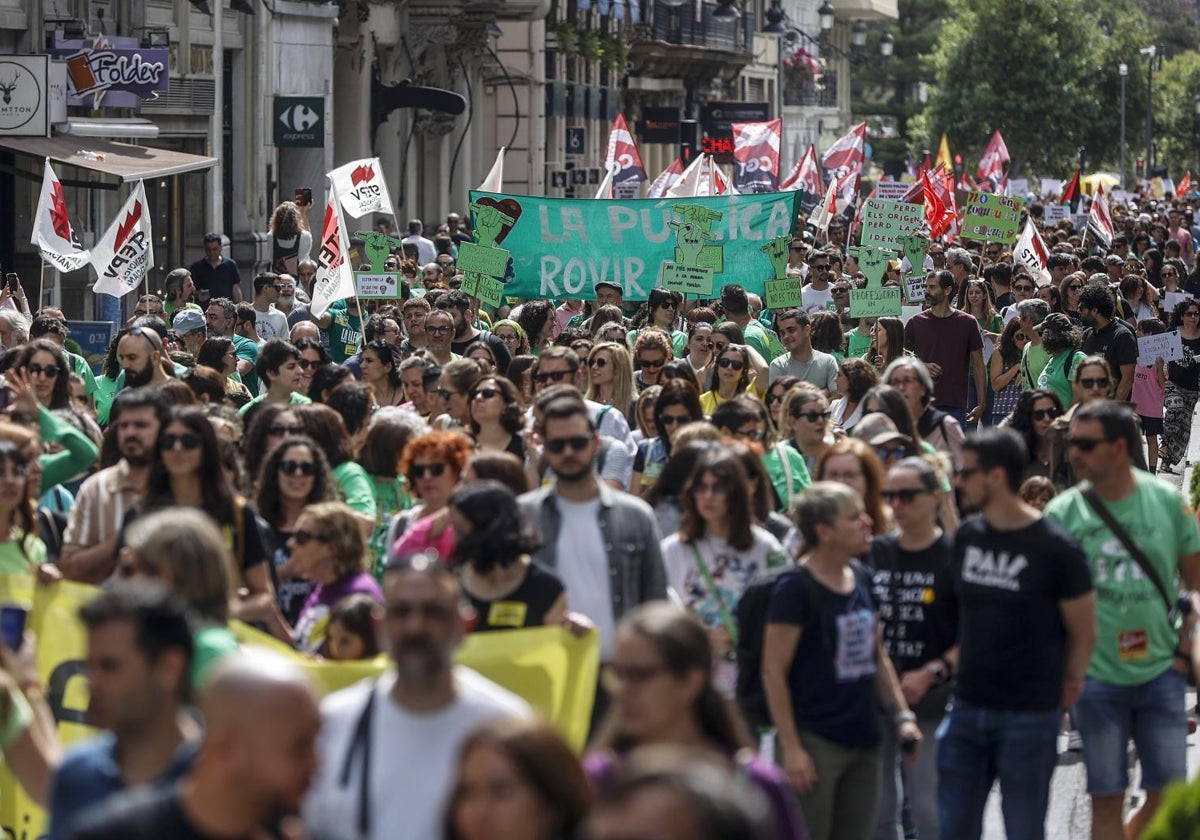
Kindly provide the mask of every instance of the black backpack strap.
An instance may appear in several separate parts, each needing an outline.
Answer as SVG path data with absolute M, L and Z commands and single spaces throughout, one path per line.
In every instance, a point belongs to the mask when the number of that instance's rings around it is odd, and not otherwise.
M 370 768 L 372 744 L 371 731 L 373 710 L 378 687 L 378 680 L 372 682 L 366 702 L 352 731 L 350 744 L 343 761 L 339 782 L 342 787 L 349 786 L 356 755 L 361 751 L 362 755 L 360 763 L 362 768 L 358 797 L 356 816 L 356 824 L 359 836 L 368 837 L 370 830 Z

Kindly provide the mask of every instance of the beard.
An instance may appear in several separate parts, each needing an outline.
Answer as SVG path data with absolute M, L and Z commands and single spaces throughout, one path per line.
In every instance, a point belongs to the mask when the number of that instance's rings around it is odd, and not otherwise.
M 154 373 L 153 363 L 148 360 L 143 369 L 139 371 L 135 371 L 131 369 L 125 369 L 125 383 L 126 387 L 141 387 L 147 385 L 152 381 Z

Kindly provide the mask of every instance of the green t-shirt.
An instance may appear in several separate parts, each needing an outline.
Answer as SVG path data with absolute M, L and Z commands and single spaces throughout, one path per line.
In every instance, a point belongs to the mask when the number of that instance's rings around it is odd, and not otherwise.
M 1024 349 L 1021 364 L 1022 386 L 1024 390 L 1031 390 L 1039 387 L 1037 383 L 1050 358 L 1049 354 L 1042 344 L 1027 343 Z
M 764 468 L 780 502 L 779 512 L 787 515 L 792 500 L 812 484 L 812 480 L 803 455 L 788 443 L 784 442 L 773 446 L 763 457 Z M 791 479 L 789 489 L 788 475 Z M 787 461 L 785 470 L 784 457 Z
M 1038 388 L 1049 388 L 1058 395 L 1063 406 L 1067 407 L 1071 404 L 1073 397 L 1073 375 L 1076 368 L 1086 356 L 1083 352 L 1066 350 L 1057 357 L 1047 363 L 1038 379 Z
M 289 397 L 289 405 L 300 405 L 311 404 L 312 400 L 308 397 L 293 390 Z M 251 407 L 266 400 L 267 394 L 263 393 L 248 402 L 238 410 L 241 416 L 245 416 L 251 409 Z
M 747 343 L 755 349 L 768 362 L 785 353 L 785 349 L 775 334 L 764 329 L 757 321 L 750 320 L 743 329 L 743 335 Z
M 245 360 L 251 364 L 251 369 L 244 376 L 236 373 L 234 374 L 249 391 L 252 397 L 259 395 L 260 385 L 259 377 L 255 371 L 254 366 L 258 358 L 259 346 L 255 340 L 236 335 L 230 337 L 234 345 L 236 356 L 239 361 Z
M 346 461 L 333 469 L 332 473 L 343 500 L 353 511 L 373 517 L 377 516 L 374 483 L 362 466 L 352 461 Z
M 328 335 L 330 353 L 335 364 L 342 364 L 351 356 L 358 352 L 362 339 L 362 322 L 361 315 L 349 315 L 345 300 L 333 302 L 328 311 L 332 318 L 330 325 L 326 331 Z
M 23 539 L 20 529 L 13 527 L 14 539 L 0 543 L 0 574 L 21 574 L 32 573 L 37 567 L 46 561 L 46 547 L 40 538 L 35 535 L 25 535 Z M 24 552 L 18 542 L 22 540 L 24 547 Z
M 847 335 L 847 357 L 854 358 L 860 358 L 864 356 L 869 348 L 872 337 L 868 334 L 861 334 L 858 329 L 853 329 Z
M 83 380 L 85 394 L 89 395 L 97 393 L 97 382 L 91 367 L 82 356 L 68 351 L 64 351 L 67 360 L 71 365 L 74 372 Z
M 1087 502 L 1077 486 L 1055 497 L 1046 508 L 1045 515 L 1065 529 L 1079 542 L 1087 557 L 1097 595 L 1098 640 L 1089 667 L 1089 676 L 1116 685 L 1140 685 L 1162 674 L 1171 665 L 1178 638 L 1167 617 L 1167 608 L 1155 586 Z M 1114 503 L 1102 502 L 1145 554 L 1170 591 L 1176 587 L 1178 558 L 1200 552 L 1200 528 L 1178 489 L 1150 474 L 1135 469 L 1136 491 L 1127 498 Z
M 197 631 L 194 638 L 194 651 L 190 674 L 190 681 L 193 689 L 198 690 L 204 686 L 211 671 L 225 657 L 237 652 L 239 645 L 233 633 L 226 627 L 213 625 L 205 627 Z

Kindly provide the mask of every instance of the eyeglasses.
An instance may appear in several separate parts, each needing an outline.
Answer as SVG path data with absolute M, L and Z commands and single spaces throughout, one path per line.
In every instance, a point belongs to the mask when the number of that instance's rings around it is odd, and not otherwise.
M 1048 418 L 1053 419 L 1061 415 L 1061 413 L 1057 408 L 1051 407 L 1051 408 L 1036 410 L 1032 412 L 1032 418 L 1036 421 L 1041 421 Z
M 757 442 L 761 440 L 764 434 L 762 430 L 757 429 L 746 431 L 740 431 L 736 433 L 737 437 Z
M 271 288 L 277 292 L 282 292 L 283 288 L 283 286 L 279 284 L 273 284 L 272 283 Z
M 321 362 L 302 358 L 296 361 L 301 370 L 315 369 L 320 366 Z
M 451 396 L 460 394 L 462 392 L 452 391 L 442 388 L 433 389 L 433 393 L 434 393 L 443 400 L 448 400 Z
M 1023 285 L 1014 285 L 1013 290 L 1017 292 L 1031 292 L 1035 291 L 1034 286 L 1021 284 Z
M 588 367 L 593 368 L 602 369 L 608 365 L 608 360 L 602 356 L 588 361 Z
M 659 419 L 664 427 L 684 424 L 691 421 L 692 417 L 688 414 L 664 414 L 659 414 Z
M 931 491 L 927 489 L 904 488 L 896 490 L 883 490 L 880 494 L 883 500 L 891 504 L 898 502 L 904 504 L 911 504 L 918 496 L 930 493 Z
M 327 542 L 328 538 L 326 536 L 314 533 L 305 529 L 299 529 L 292 534 L 296 544 L 300 546 L 306 545 L 311 541 L 315 540 L 319 542 Z
M 744 366 L 744 361 L 726 358 L 722 358 L 718 360 L 718 366 L 722 368 L 731 368 L 736 371 L 742 370 Z
M 810 263 L 809 268 L 813 270 L 825 270 L 829 268 L 831 264 L 827 263 L 814 264 Z
M 790 249 L 791 252 L 804 252 L 806 249 L 802 246 L 791 246 Z
M 658 308 L 663 309 L 670 309 L 674 310 L 678 308 L 678 304 L 674 300 L 661 303 Z
M 426 476 L 430 476 L 436 478 L 444 474 L 446 467 L 445 463 L 413 463 L 410 468 L 410 473 L 413 478 L 421 478 Z
M 177 445 L 181 445 L 184 450 L 190 451 L 199 448 L 202 444 L 202 438 L 197 434 L 188 432 L 180 435 L 163 433 L 160 437 L 159 441 L 161 450 L 173 450 Z
M 571 349 L 577 353 L 585 353 L 590 352 L 593 346 L 591 343 L 585 342 L 581 342 L 571 346 Z
M 545 441 L 545 450 L 554 454 L 559 454 L 569 447 L 573 450 L 580 451 L 585 450 L 594 438 L 586 436 L 572 436 L 574 437 L 549 439 Z
M 1160 271 L 1161 276 L 1178 276 L 1176 271 L 1164 269 Z
M 876 453 L 880 460 L 886 463 L 894 460 L 898 461 L 908 456 L 907 448 L 903 446 L 888 447 L 888 446 L 876 447 Z
M 805 418 L 809 423 L 815 423 L 819 421 L 828 421 L 833 413 L 827 410 L 822 412 L 814 411 L 803 412 L 797 411 L 792 412 L 791 417 L 795 419 Z
M 449 332 L 452 328 L 451 326 L 427 326 L 425 328 L 426 333 L 440 334 Z
M 314 476 L 316 469 L 314 461 L 298 461 L 290 459 L 284 459 L 279 464 L 279 470 L 288 475 L 293 475 L 300 474 L 307 477 Z
M 561 382 L 571 375 L 572 371 L 555 371 L 553 372 L 546 372 L 537 374 L 534 379 L 539 385 L 545 385 L 552 382 L 557 383 Z
M 1082 378 L 1078 380 L 1080 385 L 1085 389 L 1102 388 L 1107 389 L 1111 381 L 1107 378 Z
M 639 366 L 644 369 L 658 369 L 663 367 L 666 363 L 666 359 L 658 360 L 648 360 L 639 358 L 638 361 Z
M 47 378 L 54 378 L 60 373 L 61 368 L 53 364 L 43 366 L 35 363 L 31 363 L 26 366 L 26 369 L 30 375 L 40 375 L 44 374 Z
M 1108 438 L 1079 438 L 1071 437 L 1067 442 L 1069 447 L 1076 448 L 1085 453 L 1089 453 L 1096 449 L 1100 444 L 1110 442 Z
M 520 340 L 516 334 L 504 334 L 494 333 L 497 335 L 507 344 L 516 343 Z M 588 348 L 590 351 L 590 346 Z
M 268 427 L 268 436 L 282 436 L 290 434 L 296 435 L 303 434 L 305 430 L 304 426 L 300 425 L 289 425 L 275 424 Z
M 697 484 L 692 487 L 692 494 L 697 496 L 709 494 L 723 497 L 727 495 L 728 489 L 724 484 L 703 482 Z
M 498 396 L 502 396 L 502 392 L 498 389 L 492 388 L 482 388 L 475 391 L 470 395 L 472 400 L 482 399 L 484 400 L 488 400 Z

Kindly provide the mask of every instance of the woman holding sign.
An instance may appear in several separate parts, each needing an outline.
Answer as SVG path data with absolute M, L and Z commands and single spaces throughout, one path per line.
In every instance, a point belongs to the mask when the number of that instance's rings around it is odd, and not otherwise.
M 1183 357 L 1168 364 L 1168 377 L 1164 398 L 1164 432 L 1160 449 L 1160 471 L 1175 474 L 1174 467 L 1186 454 L 1190 437 L 1192 416 L 1200 391 L 1200 302 L 1189 298 L 1177 305 L 1172 316 L 1171 328 L 1179 330 L 1183 349 Z

